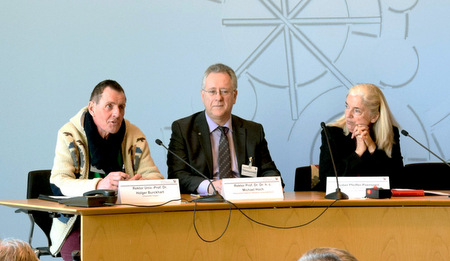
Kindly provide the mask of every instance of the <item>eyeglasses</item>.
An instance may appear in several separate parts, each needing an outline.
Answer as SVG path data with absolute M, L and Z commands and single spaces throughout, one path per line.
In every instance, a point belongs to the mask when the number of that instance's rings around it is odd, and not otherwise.
M 201 89 L 205 92 L 211 96 L 215 96 L 220 92 L 221 95 L 223 96 L 227 96 L 231 94 L 231 93 L 235 91 L 236 90 L 219 90 L 221 91 L 213 90 L 209 90 Z

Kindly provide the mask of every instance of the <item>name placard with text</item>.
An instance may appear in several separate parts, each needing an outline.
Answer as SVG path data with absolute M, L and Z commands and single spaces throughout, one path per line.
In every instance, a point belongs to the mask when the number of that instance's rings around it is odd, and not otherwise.
M 339 185 L 341 191 L 351 198 L 364 198 L 366 194 L 366 188 L 371 188 L 375 187 L 386 189 L 390 189 L 389 176 L 371 176 L 369 177 L 338 177 Z M 336 181 L 336 177 L 327 177 L 326 190 L 326 194 L 328 194 L 336 191 L 337 184 Z
M 284 197 L 281 181 L 281 177 L 261 177 L 257 178 L 238 178 L 222 179 L 222 189 L 223 195 L 226 200 L 234 200 L 257 199 L 283 199 Z
M 180 199 L 180 194 L 179 183 L 178 179 L 159 179 L 155 180 L 146 180 L 124 181 L 119 181 L 118 194 L 118 202 L 124 204 L 142 204 L 166 202 L 172 200 Z

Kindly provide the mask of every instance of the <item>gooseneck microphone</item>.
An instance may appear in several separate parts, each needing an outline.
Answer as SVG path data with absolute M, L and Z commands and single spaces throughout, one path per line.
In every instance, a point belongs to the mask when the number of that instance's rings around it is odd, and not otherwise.
M 336 183 L 337 187 L 336 186 L 336 191 L 328 194 L 324 197 L 327 199 L 336 199 L 338 200 L 343 199 L 347 199 L 349 198 L 345 193 L 341 192 L 339 185 L 337 169 L 334 161 L 333 152 L 331 148 L 328 133 L 327 128 L 324 122 L 321 122 L 321 126 L 325 134 L 326 140 L 328 145 L 329 151 L 331 157 L 332 163 L 334 170 L 336 179 Z
M 161 146 L 163 147 L 169 152 L 188 166 L 202 177 L 209 181 L 210 184 L 214 191 L 212 195 L 209 195 L 203 196 L 194 200 L 194 201 L 199 202 L 209 202 L 207 203 L 216 202 L 223 202 L 226 200 L 218 192 L 209 178 L 205 175 L 199 171 L 179 156 L 166 147 L 160 139 L 156 139 L 155 142 L 156 144 Z
M 402 130 L 401 132 L 404 136 L 409 137 L 414 141 L 425 149 L 439 159 L 448 166 L 450 167 L 450 164 L 436 154 L 428 148 L 419 142 L 410 135 L 409 134 L 406 130 Z

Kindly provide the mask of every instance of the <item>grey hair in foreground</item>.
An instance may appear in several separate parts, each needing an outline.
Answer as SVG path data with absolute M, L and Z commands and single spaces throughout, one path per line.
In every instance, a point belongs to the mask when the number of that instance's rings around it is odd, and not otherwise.
M 5 261 L 37 261 L 39 260 L 30 245 L 26 242 L 22 240 L 18 239 L 14 239 L 0 239 L 0 260 Z
M 358 261 L 354 256 L 347 251 L 343 249 L 334 248 L 330 247 L 320 247 L 322 248 L 318 248 L 312 249 L 306 252 L 298 261 Z

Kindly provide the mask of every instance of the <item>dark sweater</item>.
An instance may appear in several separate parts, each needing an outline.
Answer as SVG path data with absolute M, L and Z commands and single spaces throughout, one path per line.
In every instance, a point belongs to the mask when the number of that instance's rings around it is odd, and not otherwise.
M 396 175 L 401 175 L 403 168 L 403 160 L 400 149 L 399 138 L 399 131 L 397 127 L 393 127 L 394 135 L 394 143 L 392 150 L 392 156 L 390 159 L 383 150 L 376 149 L 372 155 L 367 149 L 361 157 L 355 152 L 356 148 L 356 140 L 351 138 L 351 133 L 344 135 L 343 130 L 338 127 L 327 127 L 334 159 L 336 166 L 338 176 L 390 176 L 391 184 Z M 321 191 L 325 191 L 326 185 L 326 176 L 335 176 L 329 149 L 324 132 L 322 131 L 321 136 L 322 140 L 322 144 L 320 148 L 320 154 L 319 173 L 320 181 L 314 189 Z

